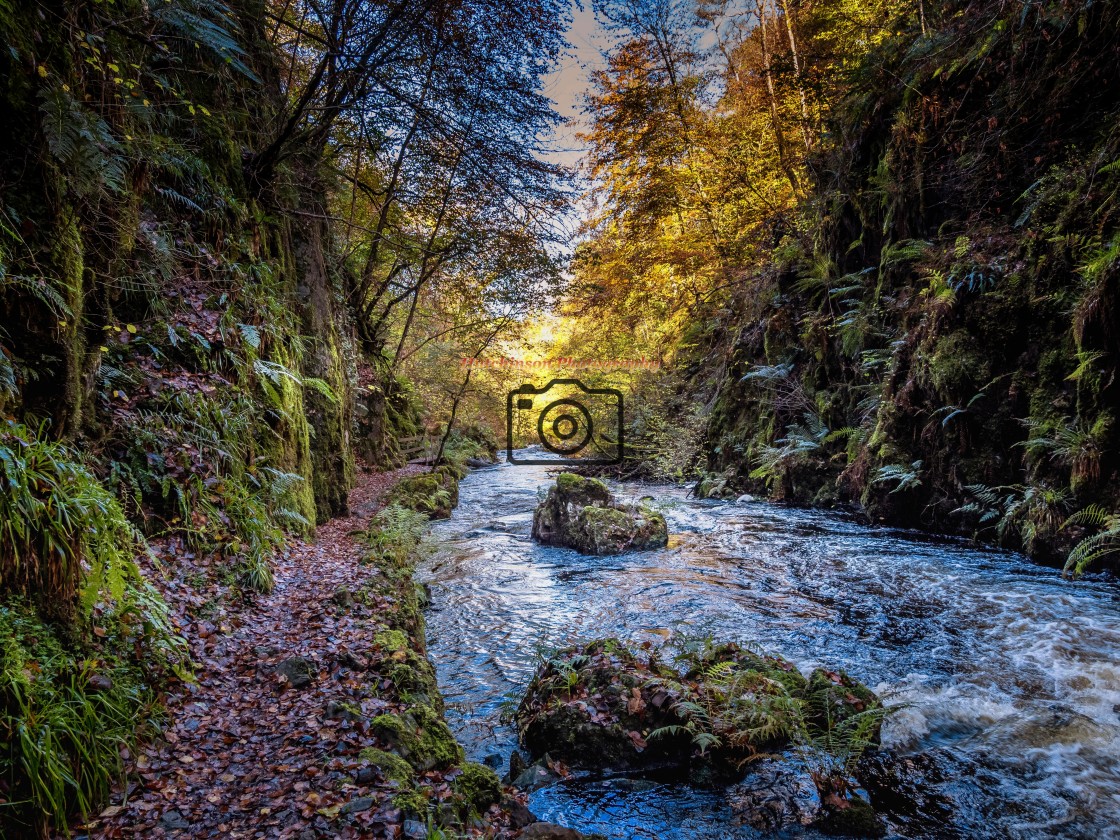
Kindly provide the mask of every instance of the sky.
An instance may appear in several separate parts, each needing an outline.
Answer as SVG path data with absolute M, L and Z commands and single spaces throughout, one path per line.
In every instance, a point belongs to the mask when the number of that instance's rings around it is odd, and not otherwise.
M 556 103 L 556 109 L 563 116 L 573 121 L 559 129 L 554 144 L 556 148 L 552 156 L 557 162 L 569 165 L 577 163 L 581 153 L 579 141 L 575 137 L 575 133 L 581 129 L 579 124 L 582 96 L 588 84 L 590 71 L 603 66 L 602 51 L 609 43 L 608 35 L 597 22 L 589 2 L 582 3 L 582 8 L 573 0 L 573 24 L 567 35 L 571 48 L 558 69 L 547 77 L 545 91 Z

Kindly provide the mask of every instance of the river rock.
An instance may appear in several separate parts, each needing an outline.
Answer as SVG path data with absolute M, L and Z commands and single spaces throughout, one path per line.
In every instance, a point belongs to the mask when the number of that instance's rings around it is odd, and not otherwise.
M 597 479 L 585 478 L 569 473 L 561 473 L 543 501 L 535 510 L 532 529 L 532 537 L 543 544 L 570 547 L 585 554 L 610 555 L 636 550 L 646 550 L 666 546 L 668 538 L 667 527 L 663 516 L 643 504 L 631 505 L 617 502 L 605 484 Z
M 942 790 L 948 780 L 957 780 L 970 775 L 943 750 L 933 750 L 905 757 L 882 752 L 864 758 L 857 767 L 856 774 L 859 782 L 868 793 L 876 809 L 885 815 L 890 822 L 905 833 L 917 836 L 934 834 L 948 838 L 965 836 L 953 828 L 955 808 L 952 798 Z
M 819 818 L 821 810 L 820 798 L 814 783 L 804 766 L 795 760 L 771 758 L 748 764 L 749 772 L 743 781 L 728 790 L 728 799 L 737 822 L 763 832 L 781 831 L 793 826 L 808 826 Z
M 844 673 L 819 669 L 807 680 L 792 663 L 780 657 L 758 653 L 733 644 L 691 646 L 679 656 L 680 670 L 664 665 L 655 654 L 635 653 L 617 640 L 607 639 L 560 651 L 540 665 L 515 715 L 521 742 L 534 758 L 546 753 L 575 768 L 597 771 L 616 770 L 687 769 L 695 784 L 723 785 L 742 776 L 742 768 L 762 754 L 780 752 L 794 744 L 836 743 L 837 749 L 860 751 L 877 740 L 882 713 L 878 698 L 867 688 Z M 822 799 L 844 811 L 849 779 L 828 777 L 818 783 L 840 791 L 840 796 Z M 787 809 L 789 819 L 800 819 L 801 811 Z M 868 713 L 854 723 L 854 715 Z
M 608 639 L 558 652 L 538 669 L 515 715 L 522 744 L 534 757 L 546 753 L 574 767 L 594 769 L 647 767 L 666 763 L 686 761 L 691 752 L 689 735 L 680 733 L 649 741 L 653 731 L 683 723 L 673 708 L 678 695 L 660 684 L 660 678 L 673 679 L 675 673 L 653 660 L 642 661 L 616 640 Z

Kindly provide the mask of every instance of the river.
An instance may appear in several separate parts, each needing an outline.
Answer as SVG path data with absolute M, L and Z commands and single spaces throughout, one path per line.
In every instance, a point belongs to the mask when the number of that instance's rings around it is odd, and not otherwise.
M 953 761 L 959 775 L 942 785 L 955 804 L 955 819 L 930 837 L 1099 838 L 1120 836 L 1120 588 L 1103 577 L 1070 582 L 1018 555 L 892 529 L 868 527 L 835 514 L 783 507 L 760 501 L 727 502 L 691 499 L 684 487 L 640 485 L 614 486 L 622 500 L 651 495 L 669 523 L 670 544 L 663 550 L 612 557 L 590 557 L 533 543 L 528 535 L 539 491 L 552 481 L 545 467 L 502 465 L 474 471 L 462 482 L 459 508 L 432 530 L 441 547 L 420 573 L 434 590 L 427 635 L 453 729 L 473 760 L 499 754 L 504 763 L 516 745 L 515 731 L 500 716 L 527 686 L 541 650 L 602 636 L 659 643 L 674 632 L 756 644 L 785 656 L 805 671 L 819 664 L 845 669 L 901 707 L 884 725 L 883 747 L 902 754 L 934 750 Z M 622 840 L 699 840 L 761 836 L 734 823 L 723 792 L 646 781 L 618 779 L 560 783 L 532 793 L 530 807 L 538 817 Z M 791 836 L 816 836 L 808 828 Z

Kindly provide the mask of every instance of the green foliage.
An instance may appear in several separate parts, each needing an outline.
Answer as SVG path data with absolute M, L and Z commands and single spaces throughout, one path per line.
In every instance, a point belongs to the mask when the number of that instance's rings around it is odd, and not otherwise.
M 1088 428 L 1083 421 L 1073 421 L 1068 418 L 1062 418 L 1051 421 L 1027 420 L 1025 424 L 1032 435 L 1021 444 L 1026 449 L 1028 461 L 1037 468 L 1044 459 L 1062 465 L 1070 470 L 1070 488 L 1075 491 L 1083 484 L 1097 482 L 1100 477 L 1100 463 L 1102 451 L 1111 428 L 1111 415 L 1106 415 Z
M 129 581 L 139 579 L 134 558 L 145 549 L 143 540 L 125 517 L 118 502 L 66 446 L 44 439 L 44 427 L 36 431 L 8 419 L 0 422 L 0 588 L 8 592 L 19 592 L 35 597 L 56 614 L 65 617 L 73 616 L 75 593 L 82 587 L 82 604 L 87 611 L 99 597 L 118 602 L 124 598 Z M 84 563 L 90 569 L 83 586 L 81 568 Z
M 111 786 L 122 774 L 121 750 L 132 749 L 153 712 L 155 699 L 140 670 L 107 653 L 69 649 L 55 628 L 43 623 L 30 606 L 17 600 L 0 605 L 0 741 L 0 775 L 7 787 L 7 803 L 0 814 L 0 827 L 15 832 L 7 836 L 34 835 L 50 820 L 64 832 L 70 815 L 76 812 L 85 818 L 94 814 L 107 799 Z
M 878 468 L 871 484 L 888 483 L 894 483 L 894 488 L 889 492 L 898 493 L 921 486 L 920 473 L 923 463 L 920 459 L 913 462 L 908 466 L 893 464 L 884 465 Z
M 792 467 L 805 462 L 812 455 L 820 451 L 829 435 L 829 431 L 819 416 L 806 412 L 803 423 L 787 426 L 786 436 L 763 448 L 756 457 L 755 465 L 750 474 L 752 479 L 763 479 L 769 485 L 787 473 Z
M 1013 535 L 1025 551 L 1030 552 L 1040 538 L 1052 536 L 1063 526 L 1069 509 L 1069 495 L 1066 491 L 1045 486 L 1019 485 L 988 487 L 984 485 L 970 485 L 965 488 L 975 499 L 953 511 L 976 519 L 979 531 L 993 529 L 1001 542 Z
M 1091 505 L 1074 514 L 1064 523 L 1063 527 L 1078 526 L 1097 528 L 1097 532 L 1081 539 L 1069 553 L 1064 566 L 1063 573 L 1075 577 L 1079 576 L 1095 563 L 1109 556 L 1120 554 L 1120 514 L 1108 511 L 1099 505 Z
M 426 553 L 430 548 L 427 538 L 428 515 L 392 502 L 375 515 L 365 535 L 365 540 L 370 549 L 371 559 L 401 568 Z

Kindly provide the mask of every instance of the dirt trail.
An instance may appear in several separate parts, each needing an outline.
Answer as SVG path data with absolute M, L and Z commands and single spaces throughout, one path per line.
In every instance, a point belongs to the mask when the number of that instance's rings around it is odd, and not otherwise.
M 372 743 L 365 728 L 369 717 L 393 708 L 392 692 L 379 691 L 365 661 L 379 608 L 375 596 L 351 602 L 344 589 L 354 594 L 379 571 L 360 562 L 362 550 L 352 533 L 365 528 L 383 493 L 403 476 L 420 470 L 410 466 L 392 473 L 360 473 L 350 497 L 351 515 L 320 526 L 314 543 L 296 545 L 275 566 L 275 590 L 268 595 L 242 596 L 221 580 L 221 567 L 168 549 L 165 563 L 170 577 L 159 584 L 178 617 L 198 667 L 196 685 L 176 685 L 167 697 L 167 730 L 131 757 L 134 781 L 124 804 L 120 795 L 86 830 L 91 837 L 299 837 L 396 836 L 401 815 L 388 803 L 394 787 L 360 763 L 356 753 Z M 310 681 L 302 687 L 299 665 L 292 657 L 307 659 Z M 339 706 L 341 701 L 362 710 L 358 721 Z M 287 660 L 291 680 L 276 666 Z M 332 822 L 342 812 L 346 825 Z

